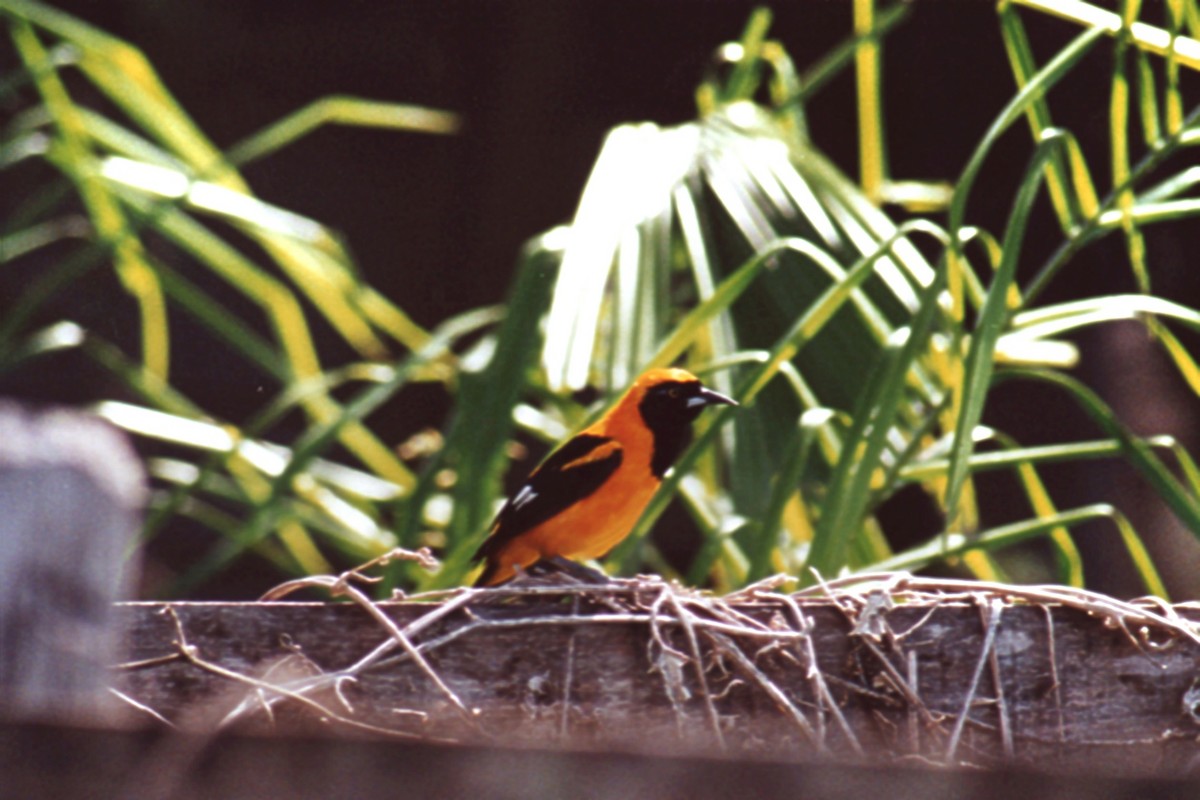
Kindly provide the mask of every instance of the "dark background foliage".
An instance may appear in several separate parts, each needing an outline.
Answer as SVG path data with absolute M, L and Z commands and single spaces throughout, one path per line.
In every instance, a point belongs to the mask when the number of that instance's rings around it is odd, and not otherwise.
M 196 122 L 222 149 L 321 95 L 342 94 L 429 105 L 462 114 L 463 130 L 452 138 L 329 126 L 244 171 L 260 197 L 322 221 L 341 232 L 366 278 L 426 327 L 462 310 L 503 301 L 518 248 L 529 236 L 568 220 L 606 130 L 624 121 L 681 122 L 695 116 L 693 92 L 717 43 L 738 37 L 752 5 L 744 3 L 652 2 L 317 2 L 108 0 L 57 5 L 140 47 Z M 897 178 L 953 181 L 985 129 L 1015 89 L 991 3 L 922 2 L 884 45 L 884 107 L 892 175 Z M 1079 338 L 1084 363 L 1079 370 L 1140 433 L 1172 432 L 1196 450 L 1195 399 L 1138 325 L 1122 323 L 1088 331 Z M 1200 595 L 1195 542 L 1123 466 L 1102 462 L 1067 476 L 1048 468 L 1044 478 L 1063 507 L 1103 499 L 1127 510 L 1178 598 Z M 985 420 L 1022 435 L 1025 444 L 1093 436 L 1085 418 L 1023 383 L 998 389 Z M 187 336 L 176 336 L 179 384 L 210 410 L 235 416 L 261 401 L 261 387 L 244 368 L 188 352 Z M 781 3 L 771 29 L 802 69 L 848 35 L 852 23 L 849 3 Z M 1107 80 L 1085 81 L 1089 71 L 1107 75 L 1110 66 L 1099 51 L 1054 94 L 1056 121 L 1073 129 L 1086 146 L 1104 147 L 1107 133 Z M 850 175 L 857 173 L 853 74 L 847 70 L 809 105 L 809 125 L 816 144 Z M 968 210 L 971 222 L 1001 231 L 1029 150 L 1028 138 L 1013 133 L 990 160 Z M 81 402 L 96 397 L 103 376 L 70 353 L 0 384 L 4 394 Z M 1113 236 L 1074 262 L 1046 299 L 1133 290 L 1119 242 Z M 1149 253 L 1158 294 L 1196 305 L 1198 278 L 1189 258 L 1198 237 L 1180 224 L 1158 232 Z M 78 287 L 85 299 L 75 318 L 126 345 L 136 342 L 136 324 L 114 282 Z M 441 394 L 432 389 L 382 411 L 372 420 L 385 439 L 397 441 L 423 425 L 440 423 L 446 410 Z M 1105 541 L 1087 551 L 1089 584 L 1119 594 L 1138 590 L 1122 559 L 1103 556 L 1114 536 L 1091 537 L 1085 526 L 1080 542 Z M 1060 240 L 1050 213 L 1042 213 L 1024 250 L 1032 267 Z M 1047 55 L 1076 32 L 1069 24 L 1031 19 L 1035 49 Z M 899 505 L 888 512 L 923 535 L 931 528 L 920 506 Z M 982 500 L 984 509 L 1012 501 L 1001 486 Z M 1093 162 L 1098 183 L 1108 185 L 1106 160 Z M 331 336 L 318 344 L 332 358 L 342 354 Z

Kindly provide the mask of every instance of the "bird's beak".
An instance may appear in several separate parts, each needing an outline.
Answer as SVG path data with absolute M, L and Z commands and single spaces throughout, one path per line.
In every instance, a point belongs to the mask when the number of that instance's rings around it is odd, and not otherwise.
M 700 392 L 695 396 L 688 399 L 686 406 L 688 409 L 719 404 L 734 406 L 739 405 L 736 401 L 722 394 L 707 388 L 701 388 Z

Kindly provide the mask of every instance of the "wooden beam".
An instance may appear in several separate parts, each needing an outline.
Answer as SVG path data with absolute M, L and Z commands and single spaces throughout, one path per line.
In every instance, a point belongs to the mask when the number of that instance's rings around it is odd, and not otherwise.
M 522 746 L 796 760 L 819 757 L 875 763 L 912 761 L 959 765 L 1011 765 L 1117 775 L 1181 773 L 1198 766 L 1200 645 L 1183 619 L 1163 628 L 1057 604 L 1039 604 L 982 590 L 970 596 L 908 596 L 897 606 L 880 593 L 796 599 L 766 593 L 720 601 L 652 582 L 610 591 L 592 587 L 520 596 L 472 592 L 437 603 L 374 604 L 424 658 L 423 666 L 362 605 L 301 603 L 137 603 L 118 606 L 134 663 L 122 671 L 127 695 L 186 729 L 375 731 L 391 737 Z

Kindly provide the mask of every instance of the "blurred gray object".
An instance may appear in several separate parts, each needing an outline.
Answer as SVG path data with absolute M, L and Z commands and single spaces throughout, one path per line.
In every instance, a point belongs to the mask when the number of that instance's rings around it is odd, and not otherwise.
M 36 411 L 6 402 L 0 404 L 0 716 L 96 722 L 112 707 L 107 690 L 111 665 L 117 660 L 120 634 L 111 624 L 113 602 L 128 598 L 138 565 L 125 559 L 137 534 L 146 491 L 144 469 L 128 443 L 115 429 L 87 413 L 70 410 Z

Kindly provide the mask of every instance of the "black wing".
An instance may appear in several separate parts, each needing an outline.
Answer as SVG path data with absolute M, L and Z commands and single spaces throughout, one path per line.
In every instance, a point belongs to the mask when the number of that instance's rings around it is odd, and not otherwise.
M 553 517 L 571 505 L 591 495 L 617 470 L 623 458 L 620 447 L 611 447 L 611 452 L 575 464 L 611 442 L 612 438 L 585 434 L 574 437 L 553 453 L 529 475 L 526 481 L 501 509 L 491 529 L 491 534 L 481 545 L 472 558 L 476 561 L 497 553 L 507 542 Z

